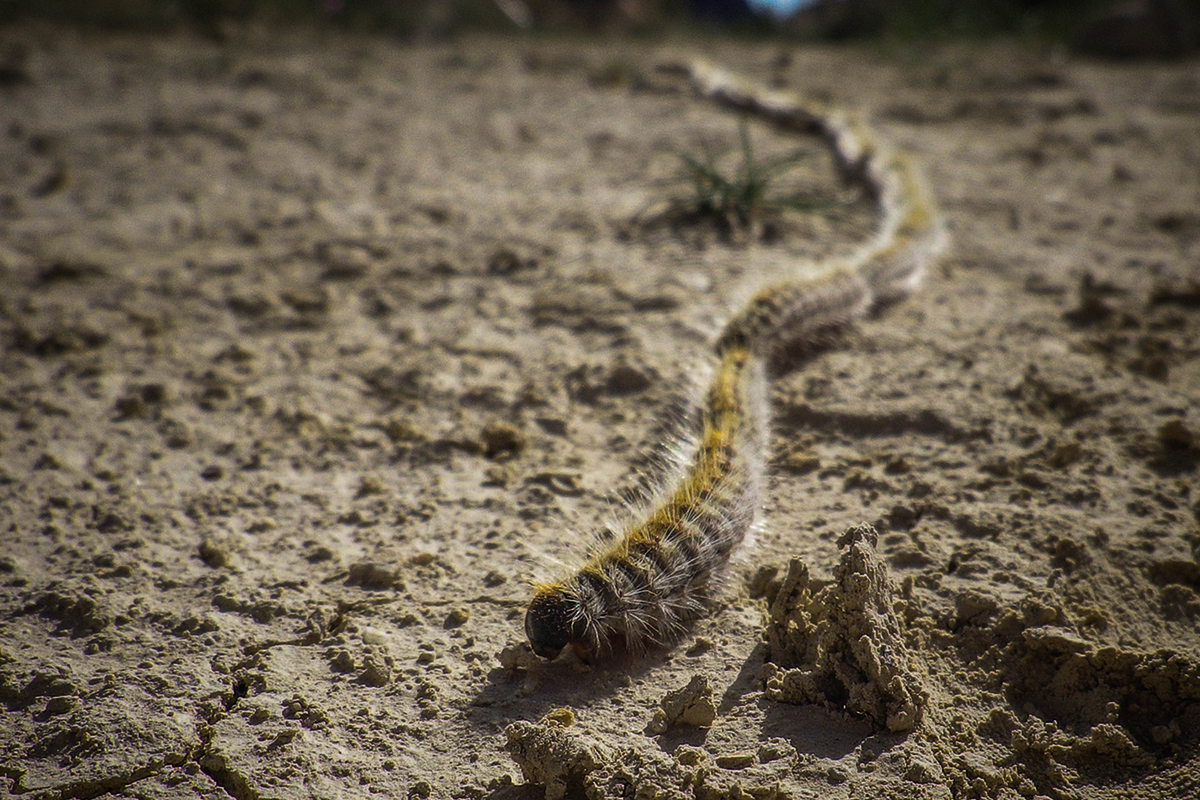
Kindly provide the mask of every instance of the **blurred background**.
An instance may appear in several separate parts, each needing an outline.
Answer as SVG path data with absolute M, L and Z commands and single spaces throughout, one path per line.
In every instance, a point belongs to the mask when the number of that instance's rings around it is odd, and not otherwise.
M 983 37 L 1016 35 L 1069 44 L 1088 54 L 1111 57 L 1177 57 L 1193 51 L 1200 40 L 1200 6 L 1193 0 L 851 0 L 0 0 L 0 25 L 32 19 L 121 28 L 190 27 L 215 37 L 234 24 L 307 24 L 382 32 L 406 38 L 435 38 L 473 30 L 594 33 L 613 35 L 657 35 L 682 29 L 720 27 L 740 34 L 820 40 L 863 38 L 921 39 Z

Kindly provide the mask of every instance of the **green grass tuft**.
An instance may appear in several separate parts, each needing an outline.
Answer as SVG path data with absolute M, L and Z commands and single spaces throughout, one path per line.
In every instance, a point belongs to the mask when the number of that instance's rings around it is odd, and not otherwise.
M 675 153 L 681 162 L 680 176 L 672 183 L 685 185 L 688 189 L 665 199 L 665 209 L 648 217 L 649 222 L 664 222 L 675 228 L 712 225 L 725 239 L 768 238 L 786 212 L 814 213 L 830 211 L 838 203 L 800 190 L 783 190 L 778 187 L 781 180 L 811 154 L 801 149 L 763 160 L 756 159 L 746 123 L 743 119 L 739 125 L 740 160 L 730 168 L 728 157 L 709 146 L 703 146 L 699 156 L 683 152 Z

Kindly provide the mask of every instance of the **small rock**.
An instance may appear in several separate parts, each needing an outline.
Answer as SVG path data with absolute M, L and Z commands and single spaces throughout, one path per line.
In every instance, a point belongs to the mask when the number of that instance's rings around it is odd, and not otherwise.
M 383 427 L 384 433 L 395 443 L 413 443 L 425 441 L 427 437 L 419 428 L 410 421 L 398 419 L 394 419 L 387 422 Z

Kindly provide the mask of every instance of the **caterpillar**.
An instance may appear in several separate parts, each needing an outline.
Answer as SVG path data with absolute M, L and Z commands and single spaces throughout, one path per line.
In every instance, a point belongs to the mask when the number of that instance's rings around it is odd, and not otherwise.
M 808 276 L 760 289 L 729 321 L 714 342 L 715 370 L 703 398 L 695 446 L 673 483 L 609 544 L 593 552 L 576 572 L 559 580 L 535 585 L 525 618 L 525 630 L 532 652 L 551 661 L 568 649 L 586 662 L 609 654 L 621 646 L 634 653 L 671 641 L 710 606 L 712 593 L 731 555 L 752 527 L 761 498 L 768 437 L 767 371 L 772 359 L 785 344 L 813 345 L 877 308 L 902 300 L 917 287 L 928 265 L 944 246 L 946 234 L 932 199 L 910 157 L 880 144 L 859 115 L 754 85 L 702 60 L 664 62 L 658 69 L 687 77 L 696 93 L 725 107 L 754 115 L 792 131 L 818 135 L 829 147 L 842 180 L 862 187 L 879 210 L 875 234 L 849 256 L 824 265 Z

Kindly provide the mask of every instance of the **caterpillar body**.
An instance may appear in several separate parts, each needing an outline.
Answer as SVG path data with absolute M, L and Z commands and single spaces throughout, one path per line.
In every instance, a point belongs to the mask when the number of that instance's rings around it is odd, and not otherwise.
M 526 631 L 535 654 L 552 659 L 568 645 L 584 660 L 609 652 L 618 641 L 634 650 L 673 638 L 688 620 L 703 612 L 711 585 L 751 525 L 761 492 L 766 431 L 765 380 L 763 365 L 746 347 L 726 350 L 704 399 L 696 449 L 678 482 L 643 519 L 626 529 L 612 545 L 594 554 L 576 573 L 556 583 L 537 586 L 526 617 Z
M 768 437 L 767 368 L 774 354 L 785 344 L 813 344 L 877 307 L 903 299 L 917 286 L 926 268 L 945 243 L 944 229 L 930 196 L 909 157 L 881 146 L 859 116 L 750 84 L 701 60 L 660 65 L 661 69 L 686 76 L 700 96 L 799 132 L 814 133 L 827 142 L 843 180 L 860 185 L 876 204 L 880 218 L 876 233 L 850 256 L 824 266 L 807 277 L 765 287 L 731 318 L 715 342 L 716 368 L 700 409 L 700 429 L 694 449 L 672 485 L 611 543 L 593 553 L 575 573 L 557 581 L 535 585 L 524 625 L 533 652 L 551 660 L 568 648 L 585 661 L 601 657 L 622 646 L 634 652 L 675 639 L 689 621 L 703 614 L 733 551 L 751 529 L 761 497 Z

